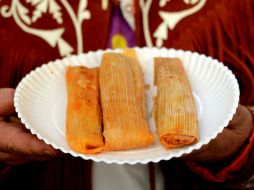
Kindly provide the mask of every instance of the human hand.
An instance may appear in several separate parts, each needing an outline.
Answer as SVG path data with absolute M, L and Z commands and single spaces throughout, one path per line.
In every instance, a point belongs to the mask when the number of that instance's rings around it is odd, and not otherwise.
M 245 106 L 239 105 L 235 114 L 233 118 L 230 122 L 228 126 L 214 139 L 210 141 L 207 145 L 205 145 L 200 149 L 193 152 L 183 157 L 183 159 L 195 161 L 205 163 L 209 163 L 221 161 L 226 160 L 230 158 L 238 151 L 239 151 L 243 144 L 245 143 L 249 136 L 252 128 L 252 116 L 250 112 Z
M 15 165 L 32 161 L 39 160 L 43 160 L 59 155 L 59 152 L 50 146 L 46 144 L 33 135 L 27 130 L 25 128 L 18 119 L 13 116 L 15 112 L 13 100 L 15 89 L 0 89 L 0 162 L 6 164 Z

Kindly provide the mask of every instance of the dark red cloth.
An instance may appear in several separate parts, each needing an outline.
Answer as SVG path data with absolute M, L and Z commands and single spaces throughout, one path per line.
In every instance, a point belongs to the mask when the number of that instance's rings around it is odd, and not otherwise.
M 58 43 L 53 47 L 45 40 L 26 31 L 15 22 L 14 16 L 5 17 L 0 14 L 0 87 L 15 87 L 22 78 L 33 69 L 43 64 L 61 57 L 59 50 Z M 82 25 L 83 51 L 86 52 L 92 50 L 104 49 L 106 46 L 111 16 L 112 3 L 109 3 L 107 10 L 102 10 L 101 5 L 101 1 L 89 1 L 87 7 L 91 14 L 91 18 L 88 20 L 84 20 Z M 77 49 L 77 40 L 74 23 L 73 24 L 72 19 L 60 1 L 55 1 L 61 9 L 62 19 L 62 23 L 57 23 L 57 22 L 50 13 L 46 12 L 35 22 L 29 25 L 23 22 L 23 24 L 31 30 L 42 30 L 65 29 L 61 37 L 73 48 L 72 54 L 76 54 L 79 53 Z M 36 7 L 24 0 L 19 1 L 26 7 L 31 15 Z M 67 1 L 69 3 L 75 14 L 77 14 L 79 1 L 75 0 Z M 9 10 L 15 1 L 7 0 L 2 0 L 0 3 L 0 8 L 7 5 Z M 50 38 L 50 36 L 46 34 L 46 38 Z
M 239 178 L 239 176 L 242 170 L 246 167 L 250 167 L 250 164 L 247 164 L 249 160 L 253 160 L 253 156 L 250 156 L 253 154 L 254 146 L 254 130 L 252 130 L 250 137 L 241 151 L 237 154 L 235 158 L 230 161 L 232 162 L 227 163 L 227 166 L 223 168 L 223 169 L 216 172 L 213 172 L 207 168 L 195 162 L 186 162 L 189 167 L 195 173 L 207 180 L 212 182 L 225 183 L 237 177 Z M 248 180 L 251 176 L 252 178 L 252 173 L 245 173 L 242 177 L 246 180 Z M 246 181 L 242 181 L 240 182 L 244 182 Z
M 200 52 L 218 59 L 228 66 L 236 75 L 241 88 L 241 103 L 246 104 L 254 104 L 254 56 L 253 52 L 254 46 L 254 0 L 248 0 L 242 1 L 238 0 L 207 0 L 203 8 L 194 14 L 185 18 L 175 26 L 174 30 L 168 31 L 169 38 L 164 42 L 163 46 L 179 48 L 194 51 Z M 51 47 L 46 41 L 33 35 L 26 33 L 17 25 L 12 16 L 6 18 L 0 15 L 0 87 L 15 87 L 22 78 L 34 68 L 50 61 L 61 57 L 58 46 Z M 64 157 L 48 161 L 31 163 L 15 167 L 12 171 L 8 179 L 0 182 L 0 189 L 63 189 L 87 189 L 91 188 L 91 162 L 65 155 Z M 90 20 L 84 20 L 82 25 L 83 33 L 83 51 L 102 49 L 106 47 L 106 45 L 111 19 L 111 12 L 114 2 L 109 0 L 108 10 L 101 10 L 101 1 L 95 0 L 93 1 L 88 1 L 88 10 L 92 12 Z M 202 181 L 188 170 L 181 161 L 175 159 L 168 161 L 164 161 L 161 163 L 167 184 L 165 188 L 176 189 L 227 189 L 223 184 L 219 185 Z M 30 26 L 38 29 L 45 29 L 64 28 L 63 39 L 73 47 L 72 55 L 78 53 L 76 36 L 74 32 L 75 28 L 61 1 L 56 1 L 62 9 L 63 18 L 63 22 L 59 24 L 50 14 L 45 14 Z M 151 38 L 154 45 L 156 41 L 152 35 L 161 21 L 161 19 L 158 14 L 158 10 L 171 11 L 178 11 L 195 6 L 191 4 L 188 5 L 181 0 L 167 1 L 168 3 L 163 7 L 158 6 L 160 0 L 153 0 L 149 14 L 149 23 Z M 136 36 L 136 40 L 139 46 L 146 46 L 143 31 L 142 15 L 139 6 L 141 0 L 135 0 Z M 70 0 L 69 2 L 72 6 L 75 14 L 77 12 L 79 1 L 75 0 Z M 0 3 L 0 8 L 6 5 L 10 5 L 15 1 L 7 0 L 2 0 Z M 28 1 L 20 0 L 29 10 L 35 9 Z M 253 162 L 254 159 L 248 162 Z
M 58 46 L 52 47 L 43 39 L 24 31 L 14 20 L 13 15 L 7 18 L 0 14 L 0 88 L 7 87 L 16 87 L 22 78 L 32 70 L 41 65 L 55 59 L 61 58 Z M 91 189 L 91 162 L 79 158 L 75 158 L 67 154 L 60 158 L 42 162 L 35 162 L 13 167 L 9 172 L 7 177 L 0 181 L 0 190 L 11 189 L 52 189 L 56 190 L 85 189 Z M 91 50 L 104 49 L 106 45 L 111 16 L 111 11 L 112 3 L 109 3 L 107 10 L 101 10 L 101 1 L 88 1 L 88 9 L 92 14 L 90 20 L 84 20 L 82 25 L 83 47 L 84 52 Z M 36 22 L 30 25 L 23 23 L 33 29 L 48 30 L 58 28 L 64 28 L 63 39 L 73 47 L 72 55 L 77 53 L 77 41 L 75 33 L 75 29 L 70 17 L 67 13 L 60 1 L 56 1 L 61 8 L 63 21 L 60 25 L 49 13 L 44 13 L 42 17 Z M 0 9 L 6 6 L 10 7 L 14 1 L 8 0 L 2 0 L 0 3 Z M 23 0 L 19 1 L 32 13 L 34 8 L 28 1 Z M 75 0 L 69 1 L 76 15 L 79 1 Z
M 254 105 L 254 22 L 254 0 L 248 0 L 243 1 L 235 0 L 208 0 L 202 9 L 195 13 L 183 19 L 175 26 L 174 30 L 168 30 L 168 39 L 164 42 L 163 46 L 166 47 L 195 51 L 215 58 L 222 62 L 231 69 L 236 76 L 240 85 L 241 95 L 241 104 Z M 192 7 L 179 1 L 171 1 L 164 6 L 166 7 L 160 8 L 157 1 L 152 1 L 151 10 L 149 14 L 149 23 L 151 38 L 154 46 L 156 43 L 153 34 L 157 27 L 162 21 L 158 13 L 158 10 L 170 11 L 183 10 Z M 143 29 L 142 14 L 140 9 L 136 9 L 136 23 L 138 43 L 142 46 L 146 44 L 143 33 Z
M 254 26 L 254 0 L 241 1 L 235 0 L 230 1 L 226 0 L 215 0 L 213 1 L 208 1 L 201 10 L 190 16 L 184 19 L 175 26 L 174 30 L 168 29 L 168 39 L 163 42 L 163 46 L 193 51 L 207 55 L 217 59 L 222 62 L 231 69 L 236 76 L 239 82 L 241 94 L 240 98 L 240 102 L 245 105 L 254 105 Z M 189 164 L 193 171 L 204 177 L 203 178 L 213 182 L 226 182 L 231 181 L 234 185 L 234 180 L 240 183 L 249 178 L 254 173 L 249 169 L 242 169 L 250 166 L 254 161 L 252 154 L 254 146 L 253 143 L 253 133 L 247 144 L 239 155 L 229 163 L 227 167 L 221 169 L 218 173 L 214 174 L 207 168 L 196 163 Z M 159 10 L 170 12 L 184 10 L 192 7 L 183 3 L 176 3 L 180 1 L 171 1 L 161 8 L 157 1 L 152 1 L 151 8 L 149 15 L 149 23 L 150 35 L 153 45 L 156 45 L 156 39 L 153 35 L 162 19 L 159 15 Z M 137 42 L 141 45 L 145 45 L 146 41 L 144 36 L 143 19 L 141 9 L 137 9 L 135 14 L 137 31 L 136 36 L 138 38 Z M 165 162 L 162 168 L 168 177 L 168 171 L 165 171 Z M 166 188 L 170 185 L 166 183 Z M 242 179 L 235 180 L 237 177 Z M 164 180 L 168 181 L 169 177 Z

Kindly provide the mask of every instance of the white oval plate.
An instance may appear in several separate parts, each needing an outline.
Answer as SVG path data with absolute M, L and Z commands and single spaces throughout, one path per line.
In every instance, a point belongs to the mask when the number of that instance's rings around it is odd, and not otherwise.
M 221 63 L 216 60 L 197 53 L 186 51 L 172 49 L 142 48 L 135 48 L 141 65 L 144 72 L 144 82 L 151 86 L 146 90 L 148 115 L 147 117 L 152 131 L 155 132 L 154 117 L 148 117 L 153 108 L 153 97 L 156 96 L 156 89 L 153 85 L 154 68 L 153 65 L 153 58 L 157 56 L 164 57 L 179 57 L 182 61 L 193 90 L 194 97 L 195 97 L 199 120 L 199 139 L 196 144 L 180 148 L 170 149 L 165 149 L 156 138 L 156 143 L 146 148 L 122 151 L 106 152 L 100 153 L 96 155 L 86 155 L 73 151 L 68 145 L 65 138 L 66 91 L 65 82 L 65 69 L 67 65 L 82 65 L 90 67 L 95 67 L 100 65 L 101 57 L 104 52 L 109 51 L 121 52 L 121 50 L 109 50 L 93 52 L 76 56 L 73 56 L 45 64 L 28 74 L 19 84 L 16 90 L 14 100 L 15 107 L 19 117 L 28 129 L 40 139 L 65 153 L 69 153 L 74 156 L 97 161 L 103 161 L 107 163 L 113 163 L 122 164 L 127 163 L 132 164 L 139 163 L 158 162 L 161 160 L 168 160 L 174 157 L 179 157 L 184 154 L 189 153 L 207 143 L 218 135 L 229 122 L 232 118 L 236 110 L 239 99 L 239 89 L 237 81 L 235 77 L 230 70 Z

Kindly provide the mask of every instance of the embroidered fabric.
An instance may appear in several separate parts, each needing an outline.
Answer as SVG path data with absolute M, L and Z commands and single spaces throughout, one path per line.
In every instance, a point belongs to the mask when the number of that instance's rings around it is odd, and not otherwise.
M 58 1 L 54 0 L 29 0 L 25 1 L 19 0 L 0 1 L 0 87 L 9 86 L 15 87 L 22 77 L 38 66 L 51 60 L 72 54 L 80 53 L 92 50 L 102 49 L 106 47 L 110 29 L 112 5 L 110 0 L 94 1 L 81 0 L 77 2 L 62 0 Z M 251 52 L 253 48 L 253 35 L 248 28 L 253 25 L 254 0 L 243 1 L 235 0 L 183 0 L 172 1 L 162 0 L 158 1 L 146 0 L 134 0 L 135 29 L 137 45 L 143 46 L 147 44 L 149 46 L 155 45 L 159 46 L 182 48 L 201 52 L 224 61 L 236 74 L 240 82 L 242 93 L 241 101 L 247 104 L 253 104 L 254 99 L 253 86 L 253 57 Z M 31 163 L 16 168 L 14 176 L 2 185 L 30 189 L 90 189 L 90 164 L 86 161 L 66 155 L 62 158 L 38 163 Z M 184 184 L 182 182 L 176 183 L 175 178 L 171 177 L 169 181 L 177 187 L 191 184 L 191 182 Z M 173 177 L 179 170 L 178 165 L 174 167 L 174 160 L 167 163 L 172 163 L 171 173 Z M 183 171 L 179 176 L 192 181 L 192 174 Z M 252 178 L 246 186 L 254 182 Z M 132 29 L 132 20 L 128 22 Z M 182 17 L 180 11 L 185 11 Z M 29 183 L 23 183 L 29 178 Z M 200 182 L 200 179 L 195 182 Z

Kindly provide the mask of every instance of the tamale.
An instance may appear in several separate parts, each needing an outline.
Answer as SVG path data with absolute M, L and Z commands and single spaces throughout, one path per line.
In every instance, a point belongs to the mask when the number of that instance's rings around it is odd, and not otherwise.
M 132 58 L 137 59 L 137 57 L 136 52 L 134 48 L 126 48 L 123 50 L 123 54 L 128 57 Z
M 131 48 L 125 48 L 123 52 L 124 55 L 130 58 L 132 58 L 132 60 L 128 62 L 132 71 L 133 78 L 135 87 L 135 95 L 138 103 L 139 101 L 140 103 L 141 108 L 142 112 L 142 116 L 144 117 L 145 120 L 146 116 L 146 102 L 145 91 L 145 87 L 143 77 L 143 73 L 140 65 L 137 59 L 137 57 L 135 49 Z
M 100 79 L 101 101 L 103 116 L 104 131 L 103 133 L 105 140 L 105 150 L 120 150 L 144 147 L 149 145 L 154 142 L 154 137 L 142 112 L 142 106 L 143 102 L 139 102 L 135 92 L 137 92 L 135 82 L 138 78 L 141 79 L 141 77 L 134 78 L 134 74 L 141 74 L 138 72 L 133 72 L 134 68 L 129 65 L 135 60 L 118 53 L 105 53 L 102 58 L 102 64 L 100 68 Z
M 192 144 L 196 142 L 198 138 L 198 122 L 194 99 L 191 87 L 187 77 L 180 59 L 176 58 L 155 58 L 155 85 L 157 85 L 156 109 L 155 113 L 156 127 L 157 134 L 162 145 L 168 148 L 186 146 L 184 145 Z
M 100 152 L 103 150 L 104 143 L 102 131 L 102 115 L 100 103 L 99 80 L 99 68 L 92 68 L 92 69 L 81 66 L 76 66 L 74 67 L 67 67 L 66 74 L 67 98 L 66 128 L 66 138 L 69 145 L 72 149 L 82 153 L 88 154 L 92 154 Z

